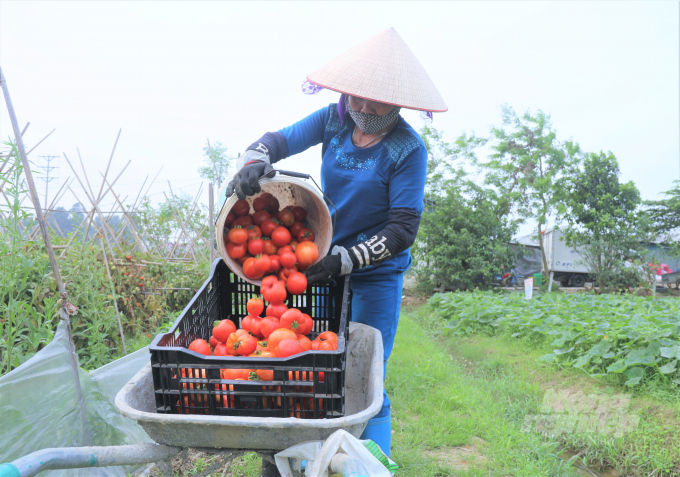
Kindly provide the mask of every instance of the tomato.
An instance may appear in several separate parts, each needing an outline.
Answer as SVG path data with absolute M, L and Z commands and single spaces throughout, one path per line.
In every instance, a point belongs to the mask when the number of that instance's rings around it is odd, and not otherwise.
M 262 340 L 257 342 L 257 347 L 255 353 L 259 356 L 264 351 L 268 351 L 268 343 L 266 340 Z M 261 321 L 260 324 L 262 323 Z
M 251 225 L 246 228 L 246 229 L 249 241 L 261 238 L 262 234 L 261 229 L 256 225 Z
M 264 236 L 271 237 L 272 232 L 279 226 L 281 225 L 276 219 L 272 220 L 273 219 L 268 219 L 259 224 L 261 228 L 261 229 Z
M 312 342 L 312 350 L 318 350 L 320 345 L 323 343 L 320 341 L 315 340 L 313 341 Z
M 225 344 L 230 334 L 234 333 L 236 330 L 236 326 L 231 320 L 226 319 L 219 321 L 215 321 L 212 333 L 216 340 Z
M 280 322 L 278 318 L 274 316 L 266 316 L 260 323 L 260 330 L 264 338 L 268 338 L 272 332 L 277 329 L 281 328 Z
M 291 274 L 298 271 L 296 267 L 292 267 L 294 268 L 282 268 L 279 272 L 278 276 L 280 281 L 282 281 L 285 283 L 290 275 Z
M 289 245 L 290 245 L 293 250 L 294 251 L 295 251 L 299 243 L 295 240 L 294 240 L 292 241 L 291 241 Z
M 273 242 L 276 246 L 281 247 L 286 245 L 290 243 L 292 237 L 289 230 L 282 226 L 278 226 L 272 233 L 271 237 Z M 231 241 L 231 235 L 230 238 Z
M 304 328 L 305 324 L 304 318 L 300 310 L 292 308 L 283 313 L 281 317 L 280 322 L 282 328 L 289 329 L 296 332 L 297 335 L 299 329 L 302 324 Z
M 256 212 L 258 211 L 262 211 L 266 206 L 267 208 L 268 198 L 261 196 L 256 198 L 253 201 L 253 208 Z
M 262 299 L 258 297 L 252 297 L 247 303 L 247 307 L 248 313 L 252 316 L 259 316 L 264 310 L 264 303 Z
M 249 214 L 250 210 L 250 206 L 247 200 L 237 200 L 231 210 L 238 216 L 246 216 Z
M 271 258 L 267 255 L 261 254 L 256 256 L 255 266 L 257 270 L 261 273 L 260 277 L 265 273 L 269 272 L 271 267 Z
M 304 352 L 302 346 L 294 339 L 283 339 L 278 345 L 277 349 L 277 353 L 278 357 L 283 358 Z
M 230 344 L 228 341 L 227 346 L 228 351 L 232 354 L 229 348 L 233 348 L 239 356 L 246 356 L 252 353 L 256 349 L 257 345 L 257 339 L 247 333 L 238 337 L 234 334 L 235 340 Z M 231 342 L 231 335 L 229 339 Z
M 286 288 L 291 294 L 298 295 L 304 293 L 307 287 L 307 281 L 306 276 L 299 272 L 292 272 L 288 277 L 286 284 Z
M 321 351 L 330 351 L 337 350 L 337 342 L 328 340 L 330 341 L 323 341 L 319 346 L 318 350 Z
M 303 316 L 305 320 L 305 326 L 304 331 L 299 331 L 299 333 L 306 335 L 313 331 L 314 326 L 314 322 L 312 318 L 307 314 L 303 313 Z
M 253 223 L 256 225 L 261 226 L 265 221 L 270 219 L 271 217 L 269 213 L 265 210 L 261 210 L 253 214 Z
M 267 208 L 271 214 L 272 213 L 278 212 L 280 206 L 279 202 L 277 198 L 273 196 L 270 196 L 268 202 Z
M 229 227 L 233 222 L 236 218 L 236 216 L 233 211 L 229 211 L 225 219 L 225 226 Z
M 258 316 L 250 316 L 251 319 L 250 324 L 250 332 L 257 336 L 258 337 L 263 337 L 262 333 L 261 332 L 261 326 L 262 318 Z
M 260 292 L 265 300 L 269 302 L 269 292 L 271 288 L 278 280 L 276 277 L 272 276 L 263 277 L 260 288 Z
M 192 341 L 188 348 L 189 350 L 205 355 L 210 355 L 212 351 L 210 347 L 209 343 L 202 339 L 197 339 Z
M 307 241 L 299 244 L 295 252 L 297 257 L 298 265 L 301 270 L 308 268 L 318 259 L 319 255 L 318 249 L 315 243 Z
M 270 255 L 271 264 L 270 271 L 275 273 L 279 271 L 281 268 L 280 257 L 277 255 Z
M 228 380 L 247 379 L 247 371 L 249 370 L 243 369 L 220 369 L 221 379 Z
M 243 271 L 246 277 L 252 279 L 257 279 L 263 276 L 265 272 L 261 272 L 256 266 L 256 259 L 253 257 L 249 257 L 243 264 Z
M 211 335 L 210 339 L 209 337 L 209 342 L 210 346 L 214 349 L 219 343 L 219 342 L 215 337 Z
M 303 243 L 301 242 L 311 241 L 313 242 L 315 237 L 313 232 L 311 230 L 304 228 L 306 229 L 301 230 L 297 236 L 297 238 L 298 242 Z
M 284 312 L 288 310 L 288 308 L 285 304 L 281 303 L 282 304 L 271 304 L 267 306 L 266 313 L 267 317 L 274 317 L 279 319 Z
M 248 258 L 252 258 L 252 255 L 245 253 L 247 254 L 237 260 L 240 265 L 243 266 L 243 265 Z M 242 244 L 245 246 L 246 246 L 246 244 Z
M 337 334 L 331 331 L 326 331 L 317 336 L 316 340 L 321 341 L 335 341 L 337 344 L 338 338 Z
M 297 259 L 295 254 L 291 252 L 285 252 L 281 254 L 280 255 L 280 259 L 281 265 L 285 268 L 291 268 L 295 266 L 297 262 Z
M 269 237 L 263 236 L 262 238 L 264 245 L 263 253 L 265 253 L 270 256 L 277 255 L 278 251 L 278 247 L 275 245 L 273 243 Z
M 283 303 L 287 296 L 286 288 L 284 282 L 279 281 L 272 285 L 268 292 L 268 300 L 272 304 L 279 304 Z
M 233 259 L 238 259 L 246 255 L 247 251 L 247 246 L 245 243 L 241 244 L 235 244 L 231 242 L 227 244 L 226 248 L 228 256 Z
M 292 246 L 288 245 L 286 245 L 279 248 L 277 253 L 280 257 L 283 253 L 289 252 L 293 252 L 294 253 Z
M 227 350 L 226 344 L 222 343 L 218 343 L 218 344 L 215 348 L 213 354 L 215 356 L 228 356 L 229 354 Z
M 296 339 L 296 340 L 300 345 L 302 347 L 303 351 L 307 351 L 311 350 L 312 345 L 311 340 L 303 334 L 298 333 Z
M 245 228 L 252 224 L 252 218 L 249 216 L 243 216 L 236 219 L 235 219 L 232 225 L 234 226 L 238 225 L 243 227 Z
M 280 210 L 278 217 L 279 219 L 285 227 L 290 227 L 295 223 L 295 219 L 294 215 L 290 210 L 286 209 L 285 209 L 281 211 Z
M 245 229 L 240 226 L 236 226 L 231 229 L 228 235 L 230 242 L 236 244 L 241 244 L 246 243 L 248 239 L 248 235 Z
M 295 222 L 289 229 L 290 232 L 293 237 L 297 237 L 297 236 L 301 230 L 305 229 L 305 226 L 300 222 Z
M 289 339 L 294 340 L 296 337 L 296 333 L 288 329 L 282 328 L 278 329 L 271 333 L 268 339 L 268 346 L 271 351 L 279 356 L 278 347 L 279 343 L 285 339 Z
M 301 222 L 302 222 L 306 219 L 307 215 L 307 213 L 305 209 L 299 206 L 293 206 L 291 210 L 293 213 L 296 221 Z
M 251 331 L 250 329 L 250 325 L 252 316 L 251 315 L 247 315 L 247 316 L 241 319 L 241 329 L 245 330 L 249 332 Z
M 247 244 L 248 252 L 255 256 L 264 252 L 264 241 L 260 238 L 255 238 L 248 241 Z

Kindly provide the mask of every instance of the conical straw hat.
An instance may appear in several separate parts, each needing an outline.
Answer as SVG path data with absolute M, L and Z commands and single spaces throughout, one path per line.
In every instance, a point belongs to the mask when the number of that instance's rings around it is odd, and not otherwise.
M 436 112 L 443 112 L 449 110 L 431 79 L 413 53 L 394 29 L 389 28 L 346 52 L 309 75 L 307 80 L 322 87 L 354 96 L 411 109 Z

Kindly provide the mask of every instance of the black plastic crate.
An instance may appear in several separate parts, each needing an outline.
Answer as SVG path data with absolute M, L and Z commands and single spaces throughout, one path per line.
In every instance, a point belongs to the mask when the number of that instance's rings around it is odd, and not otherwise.
M 334 351 L 309 351 L 286 358 L 261 358 L 205 356 L 188 350 L 188 345 L 197 338 L 209 340 L 214 321 L 229 318 L 240 328 L 241 320 L 247 315 L 246 304 L 251 297 L 260 294 L 260 287 L 250 284 L 233 273 L 221 258 L 213 263 L 209 277 L 178 318 L 169 332 L 156 336 L 150 347 L 157 413 L 266 417 L 333 418 L 345 416 L 345 389 L 346 345 L 348 338 L 348 324 L 351 320 L 351 295 L 349 276 L 341 277 L 333 284 L 321 286 L 310 286 L 303 295 L 288 295 L 288 305 L 310 315 L 314 321 L 314 330 L 307 336 L 313 339 L 324 331 L 332 331 L 338 334 L 338 349 Z M 222 379 L 224 369 L 272 370 L 273 381 L 247 381 Z

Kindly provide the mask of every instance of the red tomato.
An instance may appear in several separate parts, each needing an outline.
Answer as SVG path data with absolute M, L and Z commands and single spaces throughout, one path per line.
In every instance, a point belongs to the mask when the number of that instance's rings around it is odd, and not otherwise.
M 313 232 L 311 230 L 307 229 L 302 229 L 296 237 L 297 237 L 298 242 L 303 243 L 301 242 L 311 241 L 313 242 L 315 237 Z
M 294 253 L 292 246 L 288 245 L 286 245 L 279 248 L 277 253 L 280 257 L 283 253 L 288 252 L 292 252 Z
M 212 348 L 215 348 L 219 343 L 219 341 L 213 336 L 211 336 L 209 340 L 209 343 Z
M 237 200 L 231 210 L 238 216 L 244 216 L 248 215 L 250 210 L 250 206 L 247 200 Z
M 304 318 L 299 309 L 292 308 L 283 313 L 280 319 L 280 323 L 282 328 L 286 328 L 299 333 L 300 325 L 305 326 Z
M 264 236 L 271 237 L 272 232 L 280 225 L 277 220 L 267 219 L 260 224 L 261 229 Z
M 304 293 L 307 287 L 307 281 L 306 276 L 299 272 L 294 272 L 289 275 L 286 283 L 286 287 L 288 291 L 292 294 L 297 295 Z
M 337 342 L 331 341 L 323 341 L 319 346 L 318 350 L 321 351 L 326 351 L 337 350 Z
M 303 316 L 305 320 L 305 327 L 304 331 L 300 331 L 300 333 L 306 335 L 313 331 L 314 326 L 314 322 L 312 318 L 307 314 L 303 313 Z
M 258 341 L 257 346 L 255 353 L 259 354 L 257 355 L 259 356 L 264 351 L 268 351 L 268 344 L 266 340 L 261 340 L 263 341 Z M 261 321 L 260 324 L 262 323 Z
M 320 345 L 323 343 L 320 341 L 314 340 L 313 342 L 312 340 L 312 345 L 311 349 L 314 350 L 318 350 Z
M 305 220 L 307 216 L 307 213 L 304 208 L 303 208 L 299 206 L 294 206 L 291 210 L 293 213 L 296 221 L 301 222 Z
M 247 307 L 248 313 L 252 316 L 259 316 L 264 310 L 264 303 L 262 299 L 258 297 L 252 297 L 247 303 Z
M 241 258 L 245 256 L 247 252 L 247 247 L 246 243 L 236 244 L 231 242 L 227 244 L 226 248 L 228 256 L 233 259 L 237 259 Z
M 278 217 L 279 219 L 285 227 L 290 227 L 294 224 L 295 220 L 294 214 L 289 210 L 287 209 L 283 209 L 285 210 L 280 211 Z
M 278 282 L 272 285 L 268 292 L 268 300 L 272 304 L 280 304 L 284 302 L 286 298 L 287 294 L 285 284 L 279 280 Z
M 261 332 L 261 323 L 263 319 L 261 317 L 257 316 L 251 316 L 250 327 L 250 332 L 257 336 L 258 337 L 262 338 L 263 336 Z
M 246 243 L 248 239 L 248 235 L 245 229 L 240 226 L 236 226 L 231 229 L 228 236 L 231 243 L 237 244 L 241 244 Z
M 273 317 L 279 319 L 284 312 L 288 310 L 288 308 L 285 304 L 281 303 L 279 304 L 271 304 L 267 306 L 266 313 L 267 317 Z
M 213 354 L 213 356 L 229 356 L 229 353 L 227 352 L 227 348 L 225 343 L 218 343 L 218 344 L 215 348 Z
M 249 332 L 252 330 L 250 328 L 252 316 L 248 315 L 242 319 L 241 322 L 241 329 L 245 330 Z
M 297 236 L 301 230 L 305 229 L 305 226 L 300 222 L 295 222 L 289 229 L 290 232 L 293 237 L 297 237 Z
M 276 246 L 281 247 L 286 245 L 290 243 L 292 237 L 289 231 L 283 226 L 278 226 L 272 233 L 272 238 L 271 236 L 273 242 Z M 230 235 L 230 240 L 233 241 L 231 237 Z
M 298 333 L 297 336 L 296 341 L 300 344 L 303 349 L 303 351 L 307 351 L 311 350 L 312 346 L 311 340 L 308 338 L 303 334 Z
M 279 271 L 281 268 L 280 257 L 277 255 L 270 255 L 271 264 L 270 271 L 275 273 Z
M 264 241 L 264 246 L 263 253 L 265 253 L 268 255 L 273 256 L 271 255 L 276 255 L 278 251 L 278 246 L 274 245 L 270 238 L 265 236 L 266 237 L 262 237 L 263 243 Z
M 225 224 L 227 227 L 231 225 L 236 218 L 236 216 L 233 211 L 229 211 L 225 219 Z
M 326 331 L 317 336 L 316 340 L 321 341 L 335 341 L 337 344 L 338 338 L 337 334 L 331 331 Z
M 237 260 L 242 267 L 243 265 L 248 258 L 252 258 L 252 255 L 245 253 L 247 254 Z M 244 247 L 246 247 L 246 244 L 243 244 Z
M 310 267 L 319 257 L 318 249 L 315 243 L 307 241 L 299 244 L 296 250 L 296 255 L 298 263 L 299 268 L 303 270 Z
M 292 268 L 296 265 L 297 261 L 296 255 L 294 253 L 290 252 L 285 252 L 281 254 L 280 255 L 280 259 L 281 265 L 285 268 Z
M 271 265 L 271 258 L 267 255 L 261 254 L 256 256 L 255 266 L 258 271 L 262 274 L 261 276 L 270 271 Z
M 263 210 L 267 205 L 268 201 L 268 199 L 261 196 L 256 198 L 253 201 L 253 208 L 256 212 L 259 211 Z
M 294 252 L 299 244 L 299 242 L 295 240 L 294 240 L 292 241 L 291 241 L 289 245 L 290 245 L 293 250 Z
M 282 281 L 285 283 L 290 275 L 291 274 L 298 271 L 296 267 L 292 267 L 294 268 L 282 268 L 279 272 L 278 276 L 280 281 Z
M 220 321 L 215 321 L 212 333 L 216 340 L 222 343 L 226 343 L 229 336 L 236 331 L 236 326 L 231 320 L 225 319 Z
M 249 216 L 243 216 L 236 219 L 235 219 L 232 225 L 237 226 L 235 225 L 239 225 L 245 228 L 252 224 L 252 218 Z
M 294 339 L 284 339 L 278 344 L 277 351 L 278 357 L 282 358 L 291 356 L 303 352 L 302 346 Z
M 249 241 L 261 238 L 262 234 L 261 229 L 256 225 L 251 225 L 246 228 L 246 229 Z
M 255 256 L 264 253 L 264 241 L 260 238 L 254 238 L 256 239 L 249 240 L 247 244 L 248 252 Z
M 202 339 L 197 339 L 192 341 L 188 348 L 189 350 L 205 355 L 210 355 L 212 351 L 210 347 L 209 343 Z
M 252 279 L 256 279 L 261 278 L 265 273 L 260 271 L 256 266 L 256 259 L 253 257 L 249 257 L 243 264 L 243 271 L 246 277 Z
M 247 379 L 248 370 L 244 369 L 221 369 L 220 371 L 221 379 L 228 380 L 234 380 L 243 379 L 243 380 Z
M 280 206 L 279 202 L 277 198 L 273 196 L 270 196 L 268 202 L 267 208 L 271 214 L 272 213 L 278 212 Z
M 280 321 L 277 317 L 273 316 L 266 316 L 260 323 L 260 330 L 264 338 L 268 339 L 270 334 L 277 329 L 281 328 Z
M 265 210 L 261 210 L 253 214 L 253 223 L 256 225 L 260 226 L 263 222 L 271 218 L 270 213 Z
M 236 338 L 232 346 L 239 356 L 247 356 L 255 350 L 257 346 L 257 339 L 251 335 L 247 334 L 241 336 Z M 226 344 L 229 346 L 229 343 Z
M 280 342 L 286 339 L 294 340 L 296 338 L 296 334 L 292 331 L 288 329 L 277 329 L 271 333 L 268 339 L 268 346 L 271 351 L 279 356 L 278 347 Z
M 272 286 L 279 280 L 274 276 L 268 276 L 263 278 L 261 284 L 260 288 L 260 292 L 265 300 L 269 303 L 269 293 Z

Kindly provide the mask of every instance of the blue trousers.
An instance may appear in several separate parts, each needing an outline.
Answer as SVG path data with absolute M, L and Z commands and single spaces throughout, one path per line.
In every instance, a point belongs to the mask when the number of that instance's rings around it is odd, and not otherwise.
M 399 319 L 403 281 L 403 273 L 398 274 L 359 276 L 353 274 L 350 281 L 353 294 L 352 301 L 352 321 L 368 325 L 379 330 L 382 336 L 384 351 L 384 370 L 386 374 L 386 364 L 393 347 Z M 390 403 L 387 393 L 383 391 L 384 400 L 380 412 L 370 421 L 362 437 L 374 440 L 389 457 L 391 436 Z

